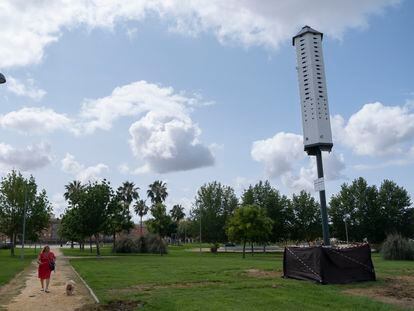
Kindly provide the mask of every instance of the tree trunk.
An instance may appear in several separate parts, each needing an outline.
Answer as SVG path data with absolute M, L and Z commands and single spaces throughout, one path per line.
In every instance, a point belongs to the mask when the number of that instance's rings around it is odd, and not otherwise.
M 113 236 L 113 251 L 115 251 L 116 243 L 116 234 L 114 231 Z
M 263 247 L 263 253 L 266 253 L 266 244 L 264 244 Z
M 162 243 L 161 239 L 162 240 L 161 236 L 159 234 L 159 245 L 160 255 L 163 256 L 161 244 Z
M 15 256 L 14 248 L 15 246 L 15 236 L 13 233 L 11 237 L 10 236 L 10 241 L 12 245 L 11 246 L 11 250 L 10 248 L 11 254 L 11 256 Z
M 254 254 L 254 244 L 255 243 L 251 242 L 251 251 L 252 257 Z
M 243 243 L 243 258 L 245 258 L 245 254 L 246 240 L 244 240 Z
M 75 248 L 74 247 L 74 241 L 71 241 L 71 249 Z
M 143 229 L 142 216 L 140 216 L 140 236 L 142 237 L 143 234 L 142 229 Z
M 92 237 L 89 238 L 90 249 L 90 253 L 92 253 L 93 249 L 92 244 Z
M 100 251 L 99 238 L 99 234 L 96 234 L 95 236 L 97 252 L 97 256 L 100 256 Z

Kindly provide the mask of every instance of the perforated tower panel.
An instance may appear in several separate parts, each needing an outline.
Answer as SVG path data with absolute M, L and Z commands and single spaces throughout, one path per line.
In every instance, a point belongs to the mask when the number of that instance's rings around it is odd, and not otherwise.
M 296 48 L 297 58 L 297 68 L 300 94 L 302 117 L 304 144 L 304 149 L 310 154 L 314 154 L 316 148 L 327 151 L 331 150 L 333 145 L 332 140 L 326 83 L 322 47 L 322 42 L 323 34 L 306 25 L 293 39 L 293 44 Z

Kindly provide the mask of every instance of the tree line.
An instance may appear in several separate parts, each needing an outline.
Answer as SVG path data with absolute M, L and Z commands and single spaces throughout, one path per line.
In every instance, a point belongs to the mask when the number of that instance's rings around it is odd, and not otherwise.
M 78 241 L 82 250 L 84 248 L 85 242 L 89 240 L 92 251 L 92 240 L 96 245 L 97 255 L 100 255 L 100 240 L 103 235 L 112 235 L 113 248 L 115 248 L 117 234 L 131 230 L 133 226 L 131 208 L 140 218 L 140 230 L 142 236 L 143 230 L 143 218 L 149 211 L 153 217 L 146 221 L 147 229 L 161 237 L 172 236 L 177 231 L 178 223 L 185 217 L 184 208 L 180 205 L 174 205 L 169 214 L 164 203 L 168 195 L 166 183 L 158 180 L 149 185 L 146 194 L 147 198 L 143 199 L 139 193 L 140 188 L 132 182 L 126 181 L 114 191 L 110 183 L 106 180 L 91 182 L 84 184 L 75 180 L 65 186 L 64 196 L 69 204 L 62 217 L 59 233 L 61 237 L 70 241 Z M 148 199 L 151 204 L 146 204 Z
M 245 189 L 239 198 L 233 188 L 214 181 L 203 185 L 198 189 L 188 216 L 181 205 L 173 205 L 167 213 L 166 199 L 169 191 L 165 182 L 156 180 L 140 193 L 141 189 L 132 182 L 126 181 L 115 190 L 108 180 L 83 183 L 75 180 L 66 185 L 64 196 L 68 205 L 62 217 L 59 233 L 64 240 L 79 242 L 82 249 L 87 241 L 96 243 L 96 252 L 100 253 L 99 247 L 102 236 L 111 236 L 115 246 L 118 234 L 133 229 L 132 212 L 140 218 L 140 229 L 142 234 L 144 222 L 149 231 L 161 237 L 177 240 L 200 239 L 204 242 L 217 243 L 232 241 L 242 243 L 244 247 L 248 242 L 264 244 L 288 241 L 309 242 L 321 237 L 321 221 L 319 204 L 311 194 L 303 191 L 289 197 L 282 194 L 267 181 L 261 181 Z M 344 183 L 339 192 L 331 197 L 329 204 L 330 231 L 332 236 L 342 240 L 346 239 L 345 221 L 347 226 L 349 241 L 361 241 L 365 239 L 372 243 L 381 243 L 389 233 L 399 233 L 407 237 L 414 237 L 414 210 L 411 205 L 411 199 L 406 190 L 390 180 L 384 180 L 379 187 L 370 184 L 362 177 L 348 183 Z M 48 227 L 52 209 L 45 190 L 38 190 L 34 176 L 26 178 L 19 172 L 13 171 L 0 180 L 0 232 L 8 236 L 14 246 L 21 235 L 25 218 L 27 239 L 37 241 L 42 230 Z
M 233 189 L 216 182 L 203 185 L 199 190 L 196 196 L 190 219 L 194 227 L 201 222 L 201 234 L 204 242 L 222 242 L 230 240 L 241 242 L 261 242 L 302 241 L 309 242 L 322 237 L 320 208 L 319 204 L 312 195 L 304 191 L 297 194 L 293 194 L 291 198 L 283 195 L 267 181 L 261 181 L 246 188 L 239 200 L 235 194 Z M 331 197 L 328 210 L 329 214 L 331 236 L 341 240 L 346 240 L 345 220 L 348 231 L 348 237 L 350 241 L 361 241 L 365 239 L 372 243 L 381 243 L 389 233 L 400 233 L 407 237 L 414 237 L 414 209 L 411 205 L 411 200 L 407 191 L 391 180 L 384 180 L 378 189 L 375 185 L 370 186 L 364 178 L 360 177 L 349 184 L 344 183 L 339 192 Z M 253 224 L 259 218 L 258 224 Z M 192 232 L 197 232 L 195 227 Z M 251 230 L 245 230 L 249 226 Z

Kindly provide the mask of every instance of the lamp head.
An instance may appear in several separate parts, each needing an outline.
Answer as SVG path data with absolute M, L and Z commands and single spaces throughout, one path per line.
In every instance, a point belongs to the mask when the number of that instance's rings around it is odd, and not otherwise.
M 1 73 L 0 74 L 0 84 L 2 84 L 6 82 L 6 80 L 5 76 Z

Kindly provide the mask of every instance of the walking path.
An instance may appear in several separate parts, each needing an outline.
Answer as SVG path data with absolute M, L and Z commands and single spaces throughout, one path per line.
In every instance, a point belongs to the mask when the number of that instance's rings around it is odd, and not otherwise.
M 52 272 L 49 289 L 50 293 L 41 292 L 40 282 L 37 276 L 37 265 L 36 261 L 32 262 L 30 268 L 17 275 L 13 280 L 0 289 L 0 310 L 3 309 L 13 311 L 38 311 L 51 310 L 72 311 L 86 304 L 92 304 L 95 303 L 88 290 L 76 274 L 69 263 L 68 258 L 64 257 L 58 248 L 51 248 L 57 257 L 56 264 L 56 272 Z M 75 292 L 73 296 L 67 296 L 65 290 L 66 284 L 70 279 L 76 282 Z M 2 301 L 8 297 L 14 297 L 6 301 Z

